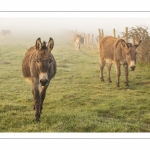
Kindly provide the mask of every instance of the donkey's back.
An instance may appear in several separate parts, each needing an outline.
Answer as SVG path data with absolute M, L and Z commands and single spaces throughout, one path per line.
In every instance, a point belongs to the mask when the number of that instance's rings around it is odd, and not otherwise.
M 101 58 L 106 60 L 107 61 L 111 61 L 109 60 L 113 61 L 114 59 L 115 44 L 116 44 L 119 39 L 109 36 L 105 37 L 100 40 L 100 46 L 99 53 Z

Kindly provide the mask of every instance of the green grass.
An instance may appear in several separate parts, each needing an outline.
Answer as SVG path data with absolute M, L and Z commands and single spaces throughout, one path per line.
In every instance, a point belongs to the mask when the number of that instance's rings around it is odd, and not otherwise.
M 44 103 L 43 113 L 41 116 L 41 121 L 38 123 L 34 121 L 33 99 L 30 85 L 25 80 L 22 75 L 21 66 L 23 58 L 28 48 L 34 44 L 36 39 L 18 38 L 13 37 L 8 39 L 1 39 L 0 46 L 0 111 L 0 132 L 149 132 L 150 130 L 150 67 L 138 64 L 135 71 L 129 71 L 129 87 L 125 87 L 124 80 L 123 69 L 120 81 L 120 88 L 116 88 L 116 82 L 115 67 L 113 66 L 111 71 L 112 83 L 100 82 L 99 75 L 99 55 L 97 49 L 92 50 L 81 47 L 81 51 L 75 51 L 73 42 L 71 40 L 63 38 L 54 38 L 55 45 L 52 51 L 57 63 L 57 73 L 47 90 L 47 94 Z M 103 73 L 106 81 L 106 67 Z

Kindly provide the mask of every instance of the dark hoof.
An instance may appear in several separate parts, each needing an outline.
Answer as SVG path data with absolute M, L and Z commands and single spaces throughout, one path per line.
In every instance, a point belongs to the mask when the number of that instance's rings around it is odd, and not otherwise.
M 35 120 L 36 122 L 40 122 L 40 118 L 36 118 Z
M 35 119 L 38 123 L 40 120 L 40 113 L 36 113 L 35 115 Z
M 130 85 L 126 82 L 125 81 L 125 86 L 129 86 Z
M 101 79 L 101 82 L 104 82 L 104 79 Z
M 107 81 L 110 83 L 112 83 L 112 81 L 110 80 Z
M 104 78 L 100 77 L 101 82 L 104 82 Z

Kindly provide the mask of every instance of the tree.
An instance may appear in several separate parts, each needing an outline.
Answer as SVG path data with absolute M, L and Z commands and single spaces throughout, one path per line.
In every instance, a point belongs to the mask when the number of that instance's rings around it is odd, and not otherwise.
M 125 38 L 127 33 L 128 35 L 128 40 L 133 42 L 131 43 L 134 45 L 140 41 L 138 40 L 142 40 L 142 42 L 138 48 L 137 49 L 137 62 L 144 64 L 145 64 L 149 65 L 150 63 L 150 37 L 148 31 L 148 27 L 146 26 L 138 26 L 134 27 L 131 27 L 128 31 L 128 33 L 122 32 L 121 35 L 122 33 L 122 38 Z

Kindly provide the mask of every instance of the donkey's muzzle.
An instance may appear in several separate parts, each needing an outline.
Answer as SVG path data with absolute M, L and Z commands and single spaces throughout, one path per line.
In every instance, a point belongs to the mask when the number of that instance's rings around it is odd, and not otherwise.
M 40 82 L 42 86 L 45 86 L 47 84 L 48 80 L 46 79 L 41 79 Z
M 136 66 L 132 66 L 130 67 L 132 71 L 134 71 Z

